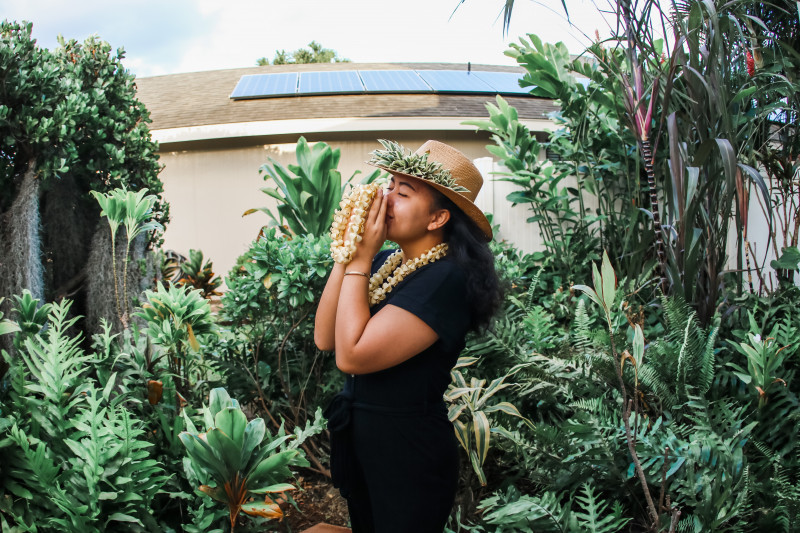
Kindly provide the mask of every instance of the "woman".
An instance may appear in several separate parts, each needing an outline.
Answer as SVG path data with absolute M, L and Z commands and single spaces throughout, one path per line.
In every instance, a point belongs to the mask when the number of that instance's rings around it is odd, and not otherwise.
M 375 151 L 370 163 L 393 174 L 387 193 L 379 191 L 366 216 L 363 236 L 348 264 L 335 264 L 319 304 L 315 326 L 315 342 L 321 350 L 335 350 L 337 367 L 348 375 L 344 389 L 326 410 L 332 437 L 331 470 L 335 484 L 347 499 L 354 533 L 375 532 L 379 533 L 442 532 L 451 511 L 458 481 L 458 449 L 443 397 L 468 331 L 485 327 L 500 303 L 499 284 L 488 242 L 492 237 L 491 225 L 474 201 L 483 183 L 481 174 L 466 156 L 446 144 L 430 140 L 412 155 L 395 143 L 381 141 L 386 149 Z M 379 251 L 386 238 L 398 244 L 401 251 Z

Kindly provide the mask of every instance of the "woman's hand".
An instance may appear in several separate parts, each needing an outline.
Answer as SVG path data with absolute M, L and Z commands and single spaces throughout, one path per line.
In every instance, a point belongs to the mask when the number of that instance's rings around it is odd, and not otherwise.
M 361 241 L 356 246 L 356 250 L 353 255 L 351 263 L 371 265 L 372 260 L 386 240 L 386 208 L 387 200 L 382 188 L 379 188 L 369 210 L 364 223 L 364 230 Z

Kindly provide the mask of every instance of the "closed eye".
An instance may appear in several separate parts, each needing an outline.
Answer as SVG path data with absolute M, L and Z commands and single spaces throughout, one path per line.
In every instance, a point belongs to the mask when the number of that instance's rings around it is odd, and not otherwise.
M 405 181 L 400 181 L 396 184 L 393 176 L 390 183 L 389 191 L 393 191 L 396 187 L 399 189 L 397 194 L 401 197 L 406 198 L 409 196 L 401 192 L 405 188 L 411 189 L 411 190 L 416 192 L 416 190 L 409 182 Z

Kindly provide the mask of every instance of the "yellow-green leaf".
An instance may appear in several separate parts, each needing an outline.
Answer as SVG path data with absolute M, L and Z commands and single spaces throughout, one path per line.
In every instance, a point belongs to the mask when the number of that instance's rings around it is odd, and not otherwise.
M 484 462 L 488 453 L 490 438 L 490 424 L 488 418 L 484 412 L 480 411 L 473 412 L 473 429 L 476 445 L 476 452 L 480 460 L 480 465 Z

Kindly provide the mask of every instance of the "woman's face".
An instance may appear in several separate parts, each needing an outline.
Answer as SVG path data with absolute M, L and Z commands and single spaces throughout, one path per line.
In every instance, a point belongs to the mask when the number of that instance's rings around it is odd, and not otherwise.
M 430 187 L 418 180 L 407 179 L 401 176 L 393 176 L 389 184 L 387 194 L 387 212 L 386 216 L 387 238 L 401 245 L 406 242 L 410 242 L 424 236 L 429 231 L 428 226 L 433 218 L 435 191 Z

